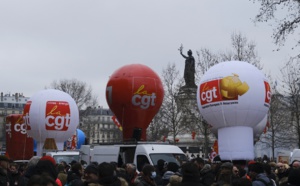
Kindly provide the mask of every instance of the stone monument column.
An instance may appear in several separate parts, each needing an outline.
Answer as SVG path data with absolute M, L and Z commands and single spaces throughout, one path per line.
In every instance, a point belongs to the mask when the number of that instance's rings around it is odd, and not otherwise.
M 191 126 L 197 124 L 199 113 L 198 109 L 196 96 L 197 92 L 197 86 L 195 83 L 195 60 L 193 56 L 192 57 L 192 52 L 190 49 L 187 53 L 187 56 L 182 53 L 183 48 L 182 44 L 179 50 L 181 55 L 185 58 L 185 62 L 184 75 L 185 85 L 181 87 L 180 88 L 175 98 L 177 105 L 180 110 L 181 114 L 185 117 L 184 118 L 183 124 L 186 124 Z M 195 145 L 198 146 L 200 141 L 196 142 L 195 140 Z M 187 130 L 186 132 L 192 132 Z

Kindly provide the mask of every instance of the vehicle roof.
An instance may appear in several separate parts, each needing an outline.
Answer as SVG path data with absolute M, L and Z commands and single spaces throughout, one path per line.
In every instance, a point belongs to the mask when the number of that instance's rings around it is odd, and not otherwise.
M 46 156 L 47 154 L 50 155 L 48 154 L 53 155 L 79 155 L 79 151 L 54 151 L 52 152 L 46 152 Z
M 145 151 L 149 153 L 173 153 L 184 154 L 182 150 L 178 147 L 174 145 L 164 144 L 141 144 L 137 146 L 136 152 L 141 151 Z

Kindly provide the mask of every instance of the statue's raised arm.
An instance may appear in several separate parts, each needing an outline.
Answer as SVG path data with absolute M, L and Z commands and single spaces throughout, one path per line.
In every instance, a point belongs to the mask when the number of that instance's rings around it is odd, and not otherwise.
M 190 50 L 187 52 L 188 56 L 186 56 L 182 53 L 183 47 L 183 45 L 181 45 L 179 49 L 181 55 L 186 59 L 185 62 L 184 76 L 185 82 L 186 83 L 184 87 L 187 88 L 195 88 L 197 87 L 195 83 L 195 60 L 193 56 L 192 55 L 192 51 Z

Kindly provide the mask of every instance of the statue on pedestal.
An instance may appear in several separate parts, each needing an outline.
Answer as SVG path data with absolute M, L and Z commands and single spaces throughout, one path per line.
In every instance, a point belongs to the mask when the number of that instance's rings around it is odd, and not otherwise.
M 186 56 L 182 53 L 183 47 L 183 45 L 181 45 L 179 49 L 181 55 L 186 59 L 185 62 L 184 76 L 185 84 L 182 88 L 197 88 L 197 85 L 195 83 L 195 60 L 193 56 L 192 55 L 192 51 L 190 50 L 187 52 L 188 56 Z

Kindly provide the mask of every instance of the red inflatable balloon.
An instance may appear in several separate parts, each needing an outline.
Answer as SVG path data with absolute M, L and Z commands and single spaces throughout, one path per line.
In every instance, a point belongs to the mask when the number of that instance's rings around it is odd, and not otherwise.
M 113 112 L 116 116 L 118 120 L 121 124 L 123 128 L 123 139 L 128 139 L 135 138 L 140 136 L 142 140 L 146 140 L 146 130 L 153 118 L 159 110 L 163 100 L 164 93 L 162 83 L 159 77 L 153 70 L 148 67 L 144 65 L 138 64 L 130 64 L 122 67 L 115 71 L 111 76 L 107 84 L 106 91 L 106 99 L 109 107 Z M 135 129 L 141 130 L 141 132 L 134 133 Z

